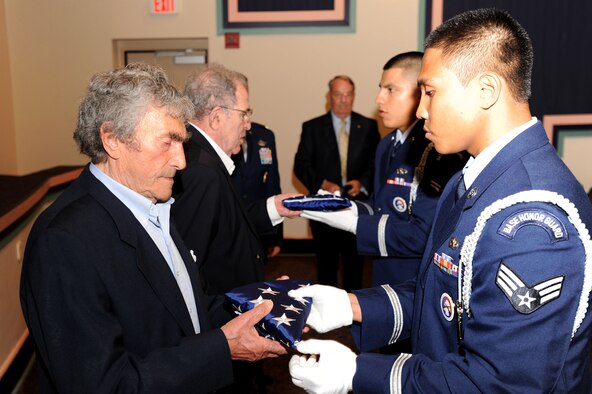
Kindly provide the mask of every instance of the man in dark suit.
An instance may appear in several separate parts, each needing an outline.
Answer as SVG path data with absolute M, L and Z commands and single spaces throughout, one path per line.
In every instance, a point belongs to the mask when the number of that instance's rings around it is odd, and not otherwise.
M 277 195 L 244 207 L 238 194 L 232 184 L 231 175 L 235 167 L 230 155 L 239 152 L 247 131 L 251 126 L 250 119 L 251 113 L 246 76 L 217 64 L 212 64 L 190 78 L 185 88 L 185 94 L 194 104 L 194 115 L 187 128 L 192 135 L 184 147 L 188 167 L 177 175 L 174 191 L 175 201 L 171 211 L 183 240 L 196 257 L 206 293 L 211 294 L 222 294 L 244 284 L 263 280 L 263 265 L 266 253 L 257 234 L 272 231 L 274 227 L 283 221 L 283 215 L 296 216 L 281 205 L 281 200 L 292 195 Z
M 365 200 L 372 191 L 372 181 L 374 173 L 374 156 L 376 147 L 380 138 L 376 121 L 352 111 L 355 93 L 355 86 L 351 78 L 341 75 L 333 78 L 329 83 L 329 91 L 326 96 L 332 110 L 326 114 L 303 123 L 300 143 L 295 157 L 294 172 L 297 177 L 312 195 L 322 190 L 332 193 L 343 191 L 350 198 Z M 362 284 L 363 258 L 358 255 L 353 235 L 318 222 L 310 222 L 317 259 L 318 281 L 324 284 L 337 285 L 337 275 L 339 255 L 341 255 L 343 266 L 343 287 L 347 289 L 359 288 Z
M 176 171 L 185 167 L 182 142 L 188 138 L 184 123 L 191 117 L 192 105 L 168 81 L 163 71 L 155 67 L 142 64 L 133 64 L 125 68 L 98 74 L 92 79 L 79 111 L 78 124 L 74 136 L 82 152 L 91 158 L 91 162 L 76 181 L 38 218 L 29 236 L 21 279 L 21 302 L 25 319 L 37 349 L 41 392 L 155 392 L 195 393 L 215 390 L 232 383 L 232 359 L 251 360 L 285 353 L 285 349 L 277 343 L 263 339 L 256 334 L 253 325 L 271 310 L 269 304 L 229 321 L 229 314 L 221 308 L 222 298 L 204 295 L 196 266 L 169 217 L 173 179 Z
M 228 69 L 218 64 L 211 64 L 187 80 L 184 93 L 194 104 L 194 114 L 186 129 L 192 135 L 184 146 L 187 168 L 176 175 L 174 191 L 175 203 L 171 210 L 182 238 L 197 261 L 205 293 L 210 294 L 223 294 L 239 286 L 264 280 L 263 265 L 267 256 L 258 234 L 276 231 L 274 227 L 282 223 L 284 214 L 295 215 L 281 205 L 281 199 L 292 195 L 278 195 L 256 201 L 245 207 L 232 184 L 231 175 L 236 168 L 230 156 L 239 152 L 247 132 L 251 126 L 251 114 L 247 78 L 242 74 Z M 264 382 L 260 365 L 247 365 L 235 362 L 235 383 L 229 391 L 245 393 L 262 391 Z
M 281 193 L 280 179 L 274 132 L 259 123 L 251 122 L 251 127 L 248 133 L 239 153 L 231 155 L 236 168 L 231 177 L 234 186 L 246 206 Z M 279 224 L 269 233 L 259 234 L 268 257 L 274 257 L 280 252 L 283 238 L 283 224 Z

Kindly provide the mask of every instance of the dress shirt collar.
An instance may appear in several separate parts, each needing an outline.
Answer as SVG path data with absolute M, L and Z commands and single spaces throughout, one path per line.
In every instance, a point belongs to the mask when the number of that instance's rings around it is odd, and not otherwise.
M 532 117 L 531 120 L 506 133 L 499 138 L 487 147 L 476 157 L 471 157 L 468 161 L 463 169 L 465 187 L 468 189 L 483 170 L 503 148 L 524 131 L 534 125 L 537 121 L 537 117 Z
M 338 136 L 339 132 L 340 132 L 342 123 L 342 119 L 337 116 L 331 111 L 332 125 L 333 123 L 334 130 L 337 136 Z M 351 121 L 351 113 L 346 119 L 345 117 L 346 125 L 346 132 L 349 136 L 350 131 Z
M 406 129 L 408 130 L 403 131 L 399 129 L 396 129 L 395 143 L 399 141 L 401 145 L 405 142 L 411 131 L 415 126 L 418 121 L 418 119 L 410 125 L 411 126 Z
M 91 163 L 89 167 L 91 173 L 113 193 L 133 214 L 136 218 L 145 228 L 150 225 L 150 217 L 156 215 L 163 226 L 168 230 L 171 204 L 174 202 L 174 198 L 171 197 L 168 201 L 155 204 L 147 198 L 116 181 L 106 174 L 95 165 Z
M 223 163 L 229 174 L 231 175 L 235 169 L 235 165 L 231 157 L 226 154 L 212 138 L 193 123 L 189 122 L 195 129 L 199 131 L 213 148 Z

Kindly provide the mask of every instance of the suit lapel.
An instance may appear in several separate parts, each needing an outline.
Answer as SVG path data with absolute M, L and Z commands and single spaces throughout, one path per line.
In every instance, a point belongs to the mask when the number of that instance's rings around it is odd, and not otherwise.
M 449 182 L 449 187 L 446 193 L 442 195 L 442 202 L 439 213 L 433 226 L 434 236 L 434 240 L 433 244 L 434 248 L 429 256 L 433 256 L 433 252 L 448 238 L 456 226 L 467 199 L 465 195 L 455 203 L 455 191 L 453 185 L 456 185 L 461 174 L 460 170 L 458 173 L 453 176 Z
M 321 142 L 320 147 L 325 147 L 327 160 L 325 163 L 333 168 L 325 169 L 327 174 L 331 174 L 340 178 L 340 161 L 339 150 L 330 112 L 328 112 L 323 119 L 323 124 L 321 129 L 323 134 Z M 341 184 L 341 180 L 337 183 Z M 315 191 L 310 191 L 314 193 Z
M 210 156 L 208 161 L 215 163 L 224 176 L 228 187 L 233 195 L 235 201 L 254 236 L 258 239 L 258 234 L 253 226 L 244 206 L 243 205 L 240 196 L 234 187 L 229 173 L 217 153 L 211 145 L 200 132 L 196 130 L 192 137 L 196 143 L 200 146 L 204 153 Z
M 352 112 L 351 117 L 350 127 L 349 134 L 347 160 L 347 165 L 348 173 L 351 166 L 352 161 L 355 161 L 359 153 L 359 150 L 365 146 L 364 141 L 363 125 L 361 124 L 360 119 L 356 114 Z
M 202 293 L 202 288 L 200 276 L 197 264 L 189 252 L 176 228 L 172 222 L 170 228 L 172 238 L 179 251 L 187 269 L 191 282 L 196 303 L 196 305 L 201 332 L 211 329 L 210 328 L 209 318 L 207 314 L 207 310 L 202 310 L 199 297 Z
M 182 329 L 187 336 L 195 333 L 186 305 L 179 288 L 167 263 L 156 245 L 142 226 L 128 208 L 86 169 L 81 176 L 88 184 L 89 192 L 110 214 L 119 231 L 121 240 L 135 249 L 136 253 L 136 264 L 151 287 Z
M 137 266 L 161 301 L 173 316 L 187 336 L 195 333 L 185 302 L 177 283 L 166 261 L 150 237 L 143 229 L 138 229 L 137 257 Z M 145 234 L 140 234 L 141 230 Z M 193 288 L 195 286 L 192 279 Z

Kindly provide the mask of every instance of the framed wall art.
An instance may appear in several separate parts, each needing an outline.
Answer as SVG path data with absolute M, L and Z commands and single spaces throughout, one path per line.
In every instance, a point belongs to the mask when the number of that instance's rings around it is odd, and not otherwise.
M 217 0 L 218 24 L 218 34 L 221 35 L 228 32 L 238 32 L 242 34 L 311 33 L 320 33 L 324 32 L 335 33 L 350 33 L 355 31 L 355 0 Z
M 550 141 L 556 148 L 559 155 L 574 174 L 587 192 L 592 188 L 592 167 L 591 163 L 592 151 L 592 114 L 573 114 L 571 115 L 548 115 L 544 116 L 543 121 L 544 126 Z

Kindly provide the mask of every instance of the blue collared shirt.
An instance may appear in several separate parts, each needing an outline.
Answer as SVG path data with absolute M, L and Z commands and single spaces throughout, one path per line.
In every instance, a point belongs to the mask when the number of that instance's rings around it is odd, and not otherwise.
M 91 173 L 113 193 L 132 213 L 152 239 L 165 259 L 178 284 L 186 304 L 194 326 L 195 332 L 199 332 L 199 324 L 195 299 L 190 279 L 184 262 L 177 248 L 170 235 L 170 207 L 174 201 L 173 197 L 163 203 L 154 203 L 147 198 L 119 183 L 107 175 L 91 162 L 89 168 Z

